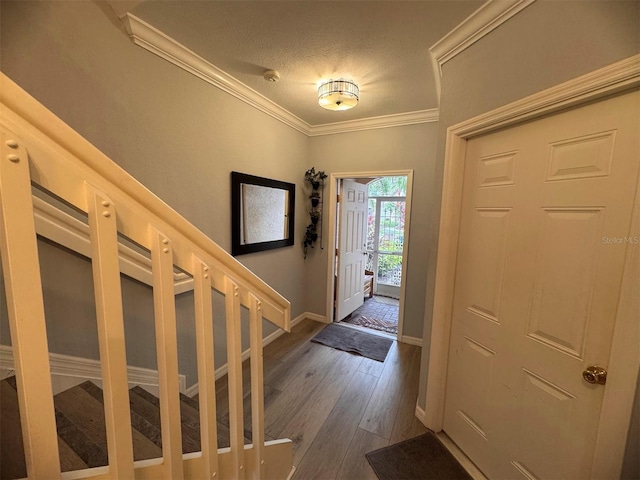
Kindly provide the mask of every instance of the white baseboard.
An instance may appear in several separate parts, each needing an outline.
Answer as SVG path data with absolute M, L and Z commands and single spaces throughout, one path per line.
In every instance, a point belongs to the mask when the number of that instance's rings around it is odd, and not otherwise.
M 417 346 L 422 347 L 422 338 L 403 335 L 402 335 L 400 339 L 399 340 L 400 342 Z
M 296 466 L 294 465 L 293 465 L 291 470 L 286 480 L 291 480 L 295 474 L 296 470 Z
M 309 319 L 312 320 L 323 323 L 329 323 L 326 316 L 309 312 L 305 312 L 303 315 L 304 317 Z
M 50 353 L 49 357 L 53 391 L 54 395 L 89 380 L 102 387 L 101 367 L 100 360 Z M 134 386 L 140 386 L 154 395 L 158 395 L 158 372 L 150 369 L 128 366 L 127 373 L 130 388 Z M 13 351 L 11 347 L 6 345 L 0 345 L 0 378 L 6 378 L 14 373 Z M 179 384 L 180 392 L 186 393 L 186 375 L 179 375 Z
M 487 478 L 466 455 L 448 436 L 444 431 L 435 434 L 443 445 L 454 457 L 467 472 L 473 480 L 487 480 Z
M 303 320 L 308 319 L 316 321 L 324 321 L 324 317 L 316 314 L 306 312 L 293 319 L 290 323 L 291 328 L 292 328 Z M 282 335 L 286 333 L 283 329 L 278 329 L 263 339 L 263 348 L 270 344 Z M 228 364 L 226 364 L 215 370 L 215 379 L 217 380 L 228 373 Z M 187 389 L 185 394 L 190 397 L 197 395 L 199 391 L 198 387 L 198 383 L 196 383 Z M 242 354 L 242 361 L 244 361 L 250 357 L 250 349 L 246 349 Z
M 416 403 L 415 415 L 418 420 L 426 426 L 426 419 L 425 410 L 418 405 Z

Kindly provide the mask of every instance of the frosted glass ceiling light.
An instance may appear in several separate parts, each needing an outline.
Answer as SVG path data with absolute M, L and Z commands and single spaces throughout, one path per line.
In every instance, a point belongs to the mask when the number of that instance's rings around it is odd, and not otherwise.
M 340 79 L 338 80 L 330 80 L 321 84 L 318 89 L 318 102 L 320 106 L 326 109 L 336 111 L 347 110 L 357 106 L 359 99 L 359 87 L 354 82 L 349 80 Z

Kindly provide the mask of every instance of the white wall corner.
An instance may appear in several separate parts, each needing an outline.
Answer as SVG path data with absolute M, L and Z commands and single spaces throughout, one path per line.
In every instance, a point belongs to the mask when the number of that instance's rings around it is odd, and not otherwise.
M 429 49 L 432 61 L 438 98 L 440 99 L 442 70 L 443 64 L 450 60 L 534 2 L 536 0 L 489 0 L 436 43 Z

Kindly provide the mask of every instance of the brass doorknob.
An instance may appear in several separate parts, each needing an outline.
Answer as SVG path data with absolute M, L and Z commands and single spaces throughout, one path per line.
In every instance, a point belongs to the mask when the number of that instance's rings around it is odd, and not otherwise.
M 593 365 L 588 367 L 583 373 L 583 377 L 586 382 L 593 384 L 597 384 L 604 385 L 606 382 L 607 374 L 607 370 L 603 368 L 596 365 Z

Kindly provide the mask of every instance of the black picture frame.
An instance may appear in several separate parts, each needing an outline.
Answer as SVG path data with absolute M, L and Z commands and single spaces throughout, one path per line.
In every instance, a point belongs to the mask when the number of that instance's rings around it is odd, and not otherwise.
M 273 249 L 285 247 L 294 245 L 295 219 L 295 184 L 233 171 L 231 171 L 231 254 L 235 256 Z M 284 190 L 288 192 L 287 219 L 288 217 L 287 231 L 288 233 L 287 238 L 277 240 L 254 243 L 242 243 L 242 186 L 243 184 L 267 187 Z

